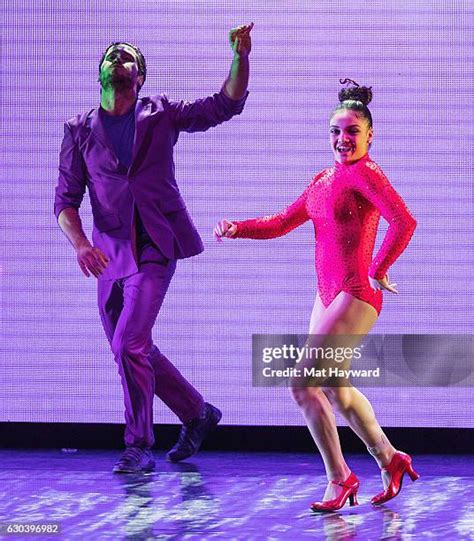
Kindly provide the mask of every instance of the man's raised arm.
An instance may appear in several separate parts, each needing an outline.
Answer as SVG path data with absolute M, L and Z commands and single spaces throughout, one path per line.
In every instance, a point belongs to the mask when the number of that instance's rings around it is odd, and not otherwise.
M 229 75 L 223 86 L 224 93 L 230 98 L 234 100 L 240 100 L 245 96 L 248 84 L 249 76 L 249 61 L 248 56 L 251 50 L 251 42 L 250 33 L 254 25 L 252 22 L 250 25 L 243 25 L 231 30 L 229 34 L 229 41 L 234 52 L 234 56 Z

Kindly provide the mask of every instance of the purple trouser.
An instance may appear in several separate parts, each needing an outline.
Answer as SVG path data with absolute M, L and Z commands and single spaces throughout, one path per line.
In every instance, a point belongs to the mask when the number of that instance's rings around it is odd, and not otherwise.
M 116 280 L 98 280 L 98 303 L 100 315 L 104 329 L 117 363 L 124 393 L 126 427 L 125 432 L 125 446 L 150 447 L 154 444 L 153 425 L 153 398 L 155 394 L 185 423 L 197 417 L 202 411 L 204 404 L 203 398 L 152 342 L 152 331 L 153 327 L 176 267 L 176 261 L 167 259 L 160 253 L 158 258 L 155 251 L 151 262 L 141 254 L 138 273 Z

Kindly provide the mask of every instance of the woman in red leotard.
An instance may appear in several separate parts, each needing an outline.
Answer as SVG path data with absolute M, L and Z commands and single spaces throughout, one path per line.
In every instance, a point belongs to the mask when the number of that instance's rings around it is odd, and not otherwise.
M 214 232 L 215 237 L 266 239 L 282 236 L 309 220 L 313 221 L 316 240 L 315 261 L 318 283 L 318 290 L 309 328 L 310 336 L 319 336 L 319 345 L 346 346 L 348 337 L 360 336 L 358 344 L 375 324 L 382 307 L 382 289 L 396 294 L 395 284 L 390 284 L 387 271 L 406 247 L 416 227 L 416 222 L 399 195 L 390 184 L 380 168 L 368 155 L 373 136 L 372 117 L 367 106 L 372 97 L 371 88 L 361 87 L 347 78 L 340 82 L 352 84 L 339 92 L 339 103 L 330 116 L 330 142 L 335 158 L 335 165 L 317 174 L 297 200 L 282 211 L 274 215 L 239 222 L 223 220 L 216 225 Z M 292 379 L 291 393 L 302 411 L 311 434 L 323 458 L 329 484 L 322 500 L 311 505 L 313 511 L 333 511 L 339 509 L 349 500 L 351 505 L 356 505 L 359 480 L 344 461 L 332 406 L 337 407 L 353 430 L 363 441 L 381 469 L 384 490 L 370 501 L 374 504 L 384 503 L 398 494 L 405 472 L 415 481 L 419 476 L 412 467 L 410 456 L 394 448 L 376 420 L 371 404 L 366 397 L 347 380 L 333 378 L 316 383 Z M 390 224 L 378 253 L 372 258 L 380 215 Z

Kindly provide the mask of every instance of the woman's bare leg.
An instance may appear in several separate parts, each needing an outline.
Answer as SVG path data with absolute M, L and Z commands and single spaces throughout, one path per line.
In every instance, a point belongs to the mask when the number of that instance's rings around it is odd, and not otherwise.
M 309 429 L 324 461 L 328 480 L 347 478 L 350 471 L 343 457 L 331 403 L 338 407 L 354 431 L 363 441 L 380 466 L 388 465 L 395 450 L 386 437 L 376 419 L 372 407 L 366 397 L 346 380 L 338 387 L 292 387 L 292 394 L 302 411 Z M 337 347 L 338 335 L 341 339 L 341 346 L 347 346 L 345 336 L 350 335 L 359 335 L 361 341 L 377 321 L 377 313 L 373 307 L 345 292 L 341 292 L 329 307 L 325 308 L 317 297 L 310 325 L 310 334 L 330 337 L 331 346 Z M 336 486 L 329 484 L 324 499 L 330 499 L 337 494 Z M 349 359 L 345 369 L 351 365 Z
M 350 474 L 350 469 L 343 456 L 334 413 L 331 405 L 321 387 L 291 386 L 290 390 L 293 398 L 300 408 L 312 437 L 322 457 L 328 481 L 335 480 L 345 480 Z M 311 316 L 309 334 L 313 333 L 313 328 L 323 317 L 326 310 L 318 294 Z M 330 500 L 337 495 L 336 486 L 329 483 L 322 501 Z
M 342 452 L 333 409 L 328 399 L 322 389 L 317 387 L 299 388 L 292 387 L 291 391 L 294 399 L 300 408 L 312 437 L 320 452 L 324 463 L 326 473 L 328 480 L 345 480 L 349 475 L 351 471 L 344 459 Z
M 325 393 L 331 403 L 335 405 L 347 421 L 351 428 L 365 444 L 368 450 L 381 468 L 389 464 L 396 450 L 390 442 L 377 421 L 371 404 L 365 395 L 348 382 L 343 381 L 341 386 L 324 388 Z M 342 329 L 347 328 L 346 334 L 354 334 L 362 336 L 366 336 L 377 320 L 377 312 L 371 305 L 354 297 L 348 293 L 342 291 L 328 309 Z M 318 332 L 322 333 L 326 332 L 325 325 L 333 326 L 329 315 Z M 382 476 L 385 487 L 389 484 L 390 478 L 388 474 Z M 350 368 L 350 359 L 347 367 Z

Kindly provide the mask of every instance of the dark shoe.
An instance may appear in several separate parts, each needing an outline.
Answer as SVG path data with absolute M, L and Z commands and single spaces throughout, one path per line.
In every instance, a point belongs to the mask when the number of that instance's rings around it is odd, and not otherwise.
M 203 441 L 206 437 L 217 425 L 221 419 L 222 415 L 221 411 L 210 404 L 205 403 L 203 413 L 197 418 L 187 423 L 182 426 L 178 441 L 174 447 L 167 453 L 166 457 L 169 462 L 177 462 L 190 457 L 198 451 Z
M 155 468 L 155 463 L 150 449 L 144 449 L 136 447 L 127 447 L 120 458 L 113 467 L 113 473 L 133 473 L 145 471 L 151 471 Z

